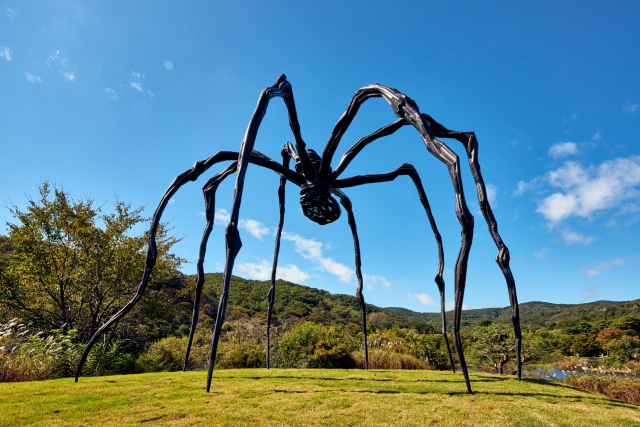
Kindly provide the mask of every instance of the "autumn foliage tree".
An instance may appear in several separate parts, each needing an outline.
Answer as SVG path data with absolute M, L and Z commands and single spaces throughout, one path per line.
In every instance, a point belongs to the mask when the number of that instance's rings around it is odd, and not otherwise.
M 91 335 L 128 301 L 137 288 L 142 273 L 146 255 L 146 234 L 135 235 L 132 231 L 148 221 L 142 215 L 142 208 L 134 208 L 116 198 L 112 212 L 102 213 L 102 207 L 96 207 L 94 198 L 74 199 L 67 193 L 45 182 L 39 187 L 39 199 L 29 199 L 25 211 L 15 205 L 8 207 L 16 223 L 7 223 L 9 233 L 0 243 L 3 247 L 3 255 L 0 259 L 0 305 L 4 311 L 28 320 L 46 330 L 78 330 L 78 340 L 86 342 Z M 178 239 L 168 235 L 166 226 L 161 225 L 157 234 L 158 258 L 151 281 L 166 281 L 179 267 L 184 260 L 168 252 Z

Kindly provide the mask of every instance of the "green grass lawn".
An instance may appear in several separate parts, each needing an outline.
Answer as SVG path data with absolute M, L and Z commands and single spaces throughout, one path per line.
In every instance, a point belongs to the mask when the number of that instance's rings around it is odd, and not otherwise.
M 0 425 L 82 426 L 97 425 L 224 425 L 368 425 L 440 425 L 463 426 L 488 425 L 511 426 L 640 426 L 640 407 L 597 394 L 542 380 L 524 379 L 519 383 L 513 378 L 487 374 L 471 374 L 473 394 L 467 394 L 462 375 L 436 371 L 398 371 L 246 369 L 246 370 L 215 370 L 210 394 L 205 392 L 206 372 L 181 372 L 86 378 L 75 384 L 71 378 L 36 382 L 0 384 Z

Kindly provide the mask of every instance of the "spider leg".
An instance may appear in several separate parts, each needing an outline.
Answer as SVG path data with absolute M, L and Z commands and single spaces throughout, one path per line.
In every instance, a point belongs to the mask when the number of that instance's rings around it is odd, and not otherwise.
M 455 303 L 453 329 L 454 342 L 465 380 L 468 392 L 472 393 L 470 385 L 466 363 L 462 349 L 460 334 L 460 317 L 465 289 L 468 260 L 473 238 L 474 219 L 466 203 L 462 182 L 459 157 L 444 143 L 436 139 L 427 122 L 420 112 L 415 102 L 410 98 L 395 89 L 377 84 L 360 88 L 354 95 L 347 109 L 335 125 L 330 138 L 324 149 L 319 173 L 320 179 L 328 177 L 332 157 L 341 139 L 361 106 L 368 98 L 383 97 L 392 108 L 395 115 L 415 127 L 418 131 L 428 151 L 446 165 L 453 184 L 456 199 L 455 206 L 456 215 L 462 227 L 461 238 L 461 245 L 455 268 Z
M 405 119 L 400 119 L 389 125 L 382 127 L 371 134 L 360 139 L 343 155 L 338 165 L 329 176 L 329 181 L 330 185 L 335 179 L 337 179 L 359 152 L 363 149 L 370 143 L 382 137 L 387 136 L 392 134 L 403 126 L 409 124 Z
M 181 187 L 188 182 L 197 180 L 199 176 L 213 165 L 223 161 L 236 161 L 239 156 L 239 152 L 221 151 L 203 161 L 196 162 L 194 166 L 176 177 L 165 192 L 152 217 L 148 237 L 148 248 L 143 276 L 135 295 L 132 299 L 93 335 L 85 347 L 76 371 L 75 381 L 77 382 L 90 351 L 101 335 L 130 311 L 143 295 L 147 284 L 157 259 L 156 233 L 163 213 L 168 202 Z M 298 185 L 302 185 L 305 180 L 303 176 L 282 166 L 258 152 L 252 151 L 248 157 L 250 162 L 272 170 Z
M 208 370 L 206 391 L 209 392 L 220 333 L 224 320 L 230 282 L 235 259 L 242 245 L 238 229 L 239 213 L 248 163 L 244 158 L 252 152 L 260 124 L 266 112 L 270 99 L 274 97 L 282 97 L 288 110 L 290 125 L 294 135 L 296 143 L 297 153 L 300 159 L 304 176 L 311 178 L 315 177 L 315 172 L 305 149 L 305 144 L 301 136 L 291 85 L 282 74 L 274 85 L 263 90 L 258 101 L 258 105 L 252 116 L 239 152 L 234 197 L 230 217 L 230 221 L 226 229 L 226 250 L 227 254 L 223 276 L 222 287 L 211 348 Z
M 407 164 L 403 164 L 393 172 L 386 174 L 358 176 L 334 181 L 334 188 L 345 188 L 374 183 L 387 182 L 395 180 L 398 176 L 403 175 L 409 176 L 413 181 L 430 223 L 438 248 L 439 265 L 435 280 L 439 290 L 440 296 L 442 330 L 442 334 L 446 348 L 450 364 L 455 374 L 455 367 L 450 348 L 446 330 L 445 303 L 445 283 L 442 274 L 444 267 L 444 256 L 441 236 L 438 231 L 436 223 L 431 211 L 429 203 L 420 178 L 415 168 L 411 165 Z
M 334 188 L 333 193 L 339 197 L 341 203 L 348 213 L 348 221 L 351 228 L 354 242 L 356 273 L 358 281 L 358 287 L 356 292 L 356 296 L 360 305 L 363 334 L 363 339 L 365 359 L 365 369 L 369 370 L 368 357 L 367 331 L 366 318 L 366 306 L 362 291 L 363 291 L 363 279 L 361 271 L 361 261 L 359 241 L 355 219 L 352 209 L 352 205 L 350 199 L 341 191 Z
M 266 341 L 266 364 L 268 370 L 270 367 L 270 327 L 273 308 L 273 304 L 275 299 L 275 293 L 276 277 L 281 235 L 284 221 L 285 207 L 285 189 L 286 179 L 281 177 L 278 192 L 279 200 L 280 216 L 278 228 L 276 234 L 275 247 L 271 279 L 271 286 L 267 294 L 268 306 L 267 318 Z M 288 168 L 290 163 L 291 155 L 287 150 L 292 150 L 292 146 L 290 149 L 290 143 L 286 143 L 282 150 L 283 160 L 283 166 Z
M 206 253 L 207 243 L 214 224 L 215 214 L 215 194 L 220 183 L 228 176 L 236 171 L 238 162 L 234 162 L 223 171 L 209 179 L 206 183 L 203 188 L 205 203 L 206 226 L 202 238 L 199 251 L 199 256 L 197 264 L 197 269 L 196 284 L 191 325 L 183 366 L 183 372 L 186 370 L 193 339 L 199 316 L 199 310 L 201 295 L 205 279 L 203 266 Z
M 517 375 L 519 382 L 521 379 L 521 370 L 522 366 L 521 351 L 521 346 L 522 338 L 519 317 L 519 310 L 515 282 L 509 265 L 510 257 L 509 251 L 507 247 L 504 243 L 498 231 L 498 225 L 493 213 L 487 197 L 485 184 L 480 169 L 480 165 L 478 159 L 478 143 L 474 132 L 461 132 L 448 130 L 426 114 L 423 115 L 436 137 L 456 139 L 464 145 L 467 155 L 470 168 L 476 184 L 479 203 L 482 212 L 489 229 L 491 235 L 499 251 L 496 257 L 496 261 L 504 275 L 507 285 L 512 311 L 512 323 L 514 328 L 516 347 L 517 371 Z

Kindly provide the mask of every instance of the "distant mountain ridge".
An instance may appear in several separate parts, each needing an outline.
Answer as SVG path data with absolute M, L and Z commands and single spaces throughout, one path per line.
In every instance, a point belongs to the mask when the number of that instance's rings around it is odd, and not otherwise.
M 569 322 L 582 320 L 591 321 L 603 320 L 620 317 L 626 315 L 635 315 L 640 313 L 640 300 L 615 302 L 617 301 L 602 301 L 579 304 L 558 304 L 536 301 L 519 304 L 520 321 L 522 326 L 543 327 L 553 323 Z M 469 309 L 462 312 L 461 317 L 463 327 L 472 327 L 481 320 L 490 320 L 495 323 L 511 324 L 511 306 L 502 308 Z M 421 313 L 398 307 L 389 307 L 382 309 L 393 314 L 415 320 L 432 323 L 436 325 L 440 325 L 440 313 Z M 446 316 L 448 327 L 453 320 L 453 311 L 447 311 Z

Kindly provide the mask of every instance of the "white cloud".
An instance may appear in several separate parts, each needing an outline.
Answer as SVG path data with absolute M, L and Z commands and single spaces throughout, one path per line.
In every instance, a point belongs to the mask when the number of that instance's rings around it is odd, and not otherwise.
M 270 229 L 262 223 L 252 219 L 245 219 L 241 218 L 239 221 L 239 227 L 248 231 L 253 237 L 263 240 L 262 236 L 270 234 Z
M 17 14 L 15 11 L 7 7 L 7 12 L 4 14 L 8 17 L 13 19 Z
M 560 142 L 552 145 L 547 153 L 552 157 L 556 159 L 570 155 L 578 154 L 577 144 L 573 142 Z
M 324 258 L 322 252 L 323 244 L 312 239 L 308 239 L 295 233 L 283 232 L 281 239 L 293 242 L 295 246 L 295 250 L 305 258 L 317 264 L 319 269 L 337 276 L 339 281 L 343 283 L 349 283 L 354 273 L 353 269 L 330 258 Z M 255 237 L 261 240 L 264 235 L 271 234 L 271 229 L 260 222 L 250 219 L 239 218 L 239 227 L 246 230 Z M 230 219 L 230 214 L 225 208 L 216 208 L 215 213 L 215 224 L 226 226 Z M 385 278 L 370 275 L 382 284 L 387 283 Z M 203 216 L 203 213 L 198 214 Z
M 215 212 L 214 224 L 225 226 L 229 223 L 230 219 L 230 214 L 226 209 L 222 208 L 217 208 L 216 207 Z M 206 214 L 201 212 L 202 216 L 206 216 Z
M 625 113 L 632 114 L 636 112 L 640 107 L 640 105 L 639 104 L 635 104 L 629 101 L 623 108 L 623 110 Z
M 538 251 L 533 253 L 534 256 L 541 259 L 544 259 L 548 251 L 548 248 L 544 247 Z
M 489 202 L 492 207 L 497 207 L 496 201 L 497 199 L 497 188 L 495 185 L 491 184 L 486 184 L 486 191 L 487 197 Z
M 259 280 L 270 280 L 272 271 L 272 264 L 265 260 L 261 260 L 261 264 L 249 263 L 243 263 L 236 265 L 236 271 L 247 276 L 249 278 Z M 310 278 L 310 275 L 300 270 L 296 265 L 288 264 L 286 267 L 278 266 L 276 272 L 276 278 L 299 284 L 304 282 Z
M 588 245 L 597 238 L 590 236 L 586 236 L 582 234 L 573 231 L 567 228 L 562 231 L 561 234 L 562 237 L 565 241 L 569 245 L 577 243 Z
M 596 132 L 592 138 L 593 141 L 601 141 L 602 139 L 601 132 L 599 131 L 597 132 Z
M 27 71 L 25 74 L 26 80 L 32 83 L 41 83 L 43 82 L 41 78 L 38 76 L 36 76 Z
M 591 287 L 587 288 L 581 292 L 582 301 L 585 302 L 591 299 L 597 294 L 599 289 L 602 285 L 598 285 Z
M 169 206 L 173 206 L 175 203 L 175 198 L 174 200 L 173 198 L 169 200 L 168 204 Z
M 373 290 L 375 285 L 381 284 L 382 285 L 386 288 L 388 288 L 391 284 L 391 283 L 387 281 L 385 277 L 373 275 L 371 275 L 364 273 L 363 276 L 363 280 L 364 284 L 367 288 L 368 289 Z
M 621 259 L 616 259 L 609 262 L 602 262 L 598 265 L 592 268 L 588 266 L 585 268 L 584 273 L 589 277 L 594 277 L 598 275 L 603 271 L 609 271 L 612 267 L 625 266 L 625 260 Z
M 283 232 L 282 235 L 282 239 L 293 242 L 297 252 L 305 258 L 318 264 L 318 268 L 328 272 L 338 277 L 338 280 L 344 283 L 349 283 L 354 272 L 351 268 L 343 264 L 337 262 L 330 258 L 323 257 L 322 252 L 322 243 L 316 241 L 312 239 L 308 239 L 295 233 Z
M 626 158 L 620 158 L 603 162 L 597 168 L 592 166 L 585 169 L 580 163 L 568 161 L 558 170 L 549 172 L 545 181 L 552 186 L 562 190 L 543 199 L 539 204 L 536 212 L 540 213 L 554 224 L 564 219 L 574 216 L 589 218 L 594 212 L 620 206 L 624 201 L 640 196 L 640 191 L 635 188 L 640 182 L 640 156 L 633 156 Z
M 154 93 L 149 90 L 147 90 L 148 95 L 153 98 L 155 96 Z
M 240 218 L 238 225 L 241 228 L 249 232 L 252 236 L 261 240 L 264 235 L 271 234 L 271 230 L 262 223 L 252 219 L 248 219 Z M 216 208 L 214 218 L 214 223 L 219 225 L 226 226 L 230 220 L 230 214 L 225 208 Z M 198 214 L 205 217 L 207 215 L 203 212 Z
M 11 61 L 12 59 L 12 53 L 8 46 L 0 46 L 0 58 L 4 58 L 3 57 L 8 61 Z
M 114 100 L 117 100 L 118 98 L 117 93 L 113 90 L 109 88 L 106 88 L 104 92 L 106 93 L 104 94 Z
M 76 75 L 71 69 L 75 67 L 68 58 L 64 57 L 60 57 L 60 52 L 58 49 L 55 53 L 49 56 L 50 62 L 46 60 L 46 64 L 50 67 L 55 68 L 59 73 L 62 76 L 69 82 L 75 82 L 77 78 Z
M 136 72 L 132 71 L 132 75 L 134 78 L 138 78 L 138 79 L 142 78 L 146 78 L 145 77 L 144 73 Z
M 455 306 L 455 302 L 453 301 L 449 301 L 445 302 L 445 310 L 450 311 L 454 310 Z M 468 305 L 464 303 L 463 302 L 462 309 L 464 310 L 468 309 Z
M 129 83 L 129 87 L 134 89 L 142 93 L 143 91 L 143 90 L 140 83 L 130 81 Z
M 430 296 L 424 293 L 420 293 L 422 294 L 407 294 L 408 297 L 417 299 L 420 303 L 426 306 L 437 306 L 437 305 L 434 299 Z
M 516 195 L 520 195 L 533 188 L 532 184 L 524 181 L 519 181 L 518 184 L 518 189 L 512 194 Z
M 573 121 L 575 121 L 578 117 L 579 116 L 575 113 L 573 113 L 570 115 L 570 119 Z

